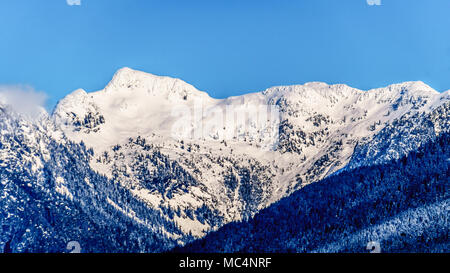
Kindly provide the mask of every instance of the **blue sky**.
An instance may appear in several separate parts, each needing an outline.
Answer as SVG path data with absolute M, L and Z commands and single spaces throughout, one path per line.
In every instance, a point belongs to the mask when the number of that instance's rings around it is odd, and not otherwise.
M 197 0 L 81 0 L 81 6 L 68 6 L 65 0 L 0 0 L 0 85 L 26 84 L 49 94 L 49 109 L 65 95 L 78 88 L 95 91 L 103 88 L 117 69 L 126 66 L 151 73 L 181 78 L 217 98 L 259 91 L 274 85 L 300 84 L 311 81 L 322 81 L 330 83 L 344 83 L 362 89 L 369 89 L 403 81 L 422 80 L 439 91 L 450 90 L 450 0 L 381 0 L 382 6 L 369 6 L 365 0 Z

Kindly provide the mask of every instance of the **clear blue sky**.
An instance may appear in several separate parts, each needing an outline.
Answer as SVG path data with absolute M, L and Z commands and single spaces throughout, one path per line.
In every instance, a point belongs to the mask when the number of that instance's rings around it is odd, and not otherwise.
M 126 66 L 156 74 L 178 77 L 217 98 L 257 91 L 276 85 L 300 84 L 311 81 L 322 81 L 330 83 L 345 83 L 358 88 L 367 89 L 410 80 L 422 80 L 439 91 L 450 90 L 450 0 L 382 0 L 382 6 L 369 6 L 365 0 L 184 0 L 81 0 L 81 6 L 68 6 L 65 0 L 0 0 L 0 84 L 27 84 L 50 95 L 49 106 L 78 87 L 93 92 L 103 88 L 118 68 Z

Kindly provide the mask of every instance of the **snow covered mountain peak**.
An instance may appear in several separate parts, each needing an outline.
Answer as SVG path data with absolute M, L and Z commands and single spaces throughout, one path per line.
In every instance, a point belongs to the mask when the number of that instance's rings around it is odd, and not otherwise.
M 302 85 L 272 87 L 262 92 L 223 99 L 214 99 L 181 80 L 168 77 L 162 77 L 126 68 L 118 70 L 104 90 L 89 93 L 80 88 L 59 102 L 53 113 L 54 127 L 20 126 L 28 136 L 29 127 L 37 132 L 36 142 L 44 134 L 46 141 L 86 149 L 84 164 L 103 177 L 98 185 L 108 184 L 128 193 L 105 201 L 124 215 L 139 224 L 148 225 L 149 221 L 142 206 L 129 206 L 129 196 L 145 204 L 145 208 L 161 213 L 164 220 L 181 229 L 182 235 L 172 230 L 165 235 L 186 240 L 188 233 L 198 237 L 229 222 L 249 218 L 261 209 L 302 187 L 345 168 L 351 160 L 357 166 L 366 164 L 365 157 L 380 162 L 388 158 L 396 158 L 420 145 L 422 139 L 429 139 L 447 130 L 449 95 L 438 93 L 422 82 L 410 82 L 364 91 L 343 84 L 309 83 Z M 268 109 L 275 105 L 280 120 L 265 123 L 266 127 L 258 126 L 259 121 L 270 121 L 269 115 L 261 119 L 259 114 L 239 112 L 247 106 L 257 108 L 262 105 Z M 194 136 L 180 139 L 173 137 L 178 126 L 194 131 Z M 5 123 L 5 137 L 16 128 L 14 119 L 3 119 Z M 237 123 L 219 122 L 229 118 L 230 112 Z M 80 180 L 83 186 L 91 188 L 91 182 Z M 56 174 L 55 179 L 62 185 L 60 174 Z M 187 111 L 175 115 L 173 111 L 180 109 Z M 273 127 L 276 132 L 276 138 L 271 134 Z M 28 143 L 36 143 L 32 138 Z M 106 179 L 112 183 L 102 183 Z
M 126 67 L 117 70 L 112 79 L 106 87 L 104 91 L 120 91 L 123 89 L 130 89 L 135 88 L 139 86 L 142 80 L 146 80 L 147 82 L 152 81 L 156 81 L 164 77 L 157 76 L 152 74 L 139 71 Z
M 344 84 L 329 84 L 321 82 L 312 82 L 301 85 L 271 87 L 262 92 L 244 95 L 221 100 L 212 98 L 206 93 L 179 79 L 146 73 L 125 67 L 117 71 L 111 81 L 103 90 L 91 93 L 79 89 L 60 101 L 54 111 L 53 116 L 70 138 L 77 141 L 82 140 L 95 147 L 100 141 L 103 147 L 110 146 L 130 137 L 157 135 L 165 137 L 171 136 L 173 126 L 177 121 L 172 114 L 174 109 L 186 107 L 194 114 L 200 102 L 204 112 L 195 122 L 208 121 L 210 110 L 224 109 L 229 105 L 237 106 L 244 105 L 277 105 L 283 115 L 282 120 L 291 119 L 301 128 L 309 128 L 312 122 L 311 130 L 316 128 L 312 119 L 325 117 L 341 128 L 341 120 L 354 120 L 355 124 L 345 126 L 366 128 L 368 123 L 381 120 L 388 121 L 401 115 L 412 109 L 418 110 L 425 106 L 432 107 L 441 95 L 423 82 L 407 82 L 365 91 L 354 88 Z M 213 135 L 222 134 L 219 131 L 209 132 Z M 363 123 L 357 123 L 356 120 L 367 120 Z M 198 127 L 193 121 L 191 126 Z M 389 112 L 396 112 L 390 117 Z
M 428 95 L 434 95 L 439 94 L 439 92 L 433 89 L 433 88 L 421 81 L 408 81 L 410 82 L 406 82 L 394 84 L 388 86 L 384 88 L 380 88 L 372 89 L 366 92 L 380 92 L 387 91 L 392 93 L 393 94 L 397 94 L 401 95 L 407 93 L 411 95 L 421 96 Z
M 195 97 L 208 97 L 207 94 L 198 90 L 193 86 L 179 79 L 165 76 L 160 76 L 140 71 L 135 70 L 125 67 L 118 70 L 104 90 L 104 92 L 110 93 L 119 92 L 124 93 L 133 92 L 133 95 L 140 96 L 134 93 L 141 93 L 153 96 L 160 96 L 172 100 L 186 100 Z

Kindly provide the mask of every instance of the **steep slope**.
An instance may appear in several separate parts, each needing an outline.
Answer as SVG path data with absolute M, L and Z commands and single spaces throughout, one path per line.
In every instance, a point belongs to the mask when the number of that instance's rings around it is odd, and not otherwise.
M 256 213 L 299 189 L 328 176 L 363 166 L 385 163 L 392 159 L 397 159 L 448 132 L 449 92 L 440 94 L 421 82 L 410 82 L 367 91 L 357 90 L 344 85 L 329 85 L 320 83 L 270 88 L 262 92 L 220 100 L 212 98 L 181 80 L 157 76 L 125 68 L 119 70 L 105 89 L 94 93 L 77 90 L 58 103 L 51 117 L 39 108 L 37 117 L 25 116 L 14 111 L 0 99 L 0 130 L 1 223 L 0 250 L 19 252 L 62 252 L 68 241 L 79 241 L 84 252 L 159 252 L 187 243 L 231 222 L 251 219 Z M 413 208 L 397 219 L 421 212 Z M 378 228 L 372 226 L 358 232 L 372 232 Z M 319 249 L 335 249 L 334 244 Z M 442 203 L 425 205 L 441 207 Z M 357 241 L 360 234 L 350 240 Z
M 335 175 L 313 184 L 309 185 L 258 213 L 253 219 L 239 223 L 231 223 L 199 240 L 175 251 L 179 252 L 356 252 L 368 252 L 366 247 L 369 242 L 376 242 L 380 244 L 382 252 L 448 252 L 450 247 L 448 236 L 449 230 L 448 222 L 450 197 L 448 187 L 450 180 L 450 134 L 444 133 L 435 139 L 424 144 L 418 151 L 412 152 L 398 160 L 391 161 L 385 164 L 358 168 Z
M 161 212 L 167 220 L 180 227 L 184 233 L 200 237 L 206 233 L 232 221 L 247 219 L 262 209 L 306 185 L 319 180 L 343 168 L 352 159 L 351 166 L 370 165 L 369 159 L 363 163 L 365 153 L 360 147 L 383 130 L 397 127 L 396 123 L 414 116 L 428 115 L 449 100 L 448 94 L 440 94 L 421 82 L 409 82 L 364 92 L 344 85 L 329 85 L 322 83 L 310 83 L 303 85 L 274 87 L 261 92 L 221 100 L 210 98 L 207 94 L 180 80 L 157 76 L 125 68 L 118 71 L 104 90 L 92 93 L 79 90 L 63 99 L 54 110 L 53 119 L 69 139 L 77 143 L 82 141 L 95 152 L 90 161 L 90 166 L 133 194 L 134 198 Z M 416 134 L 418 139 L 429 140 L 436 131 L 424 130 Z M 442 121 L 435 119 L 432 126 L 437 126 Z M 232 114 L 230 123 L 227 114 L 230 109 Z M 358 144 L 357 152 L 354 156 L 354 148 Z M 405 126 L 405 134 L 411 128 Z M 398 151 L 402 154 L 410 150 Z
M 440 99 L 447 101 L 429 113 L 423 112 L 419 112 L 407 113 L 400 118 L 395 120 L 390 124 L 385 127 L 378 133 L 369 140 L 365 140 L 358 144 L 346 169 L 350 169 L 359 166 L 366 165 L 379 164 L 394 159 L 398 159 L 411 151 L 415 150 L 423 144 L 435 139 L 442 134 L 450 132 L 450 109 L 449 94 L 447 93 Z
M 170 222 L 164 220 L 159 211 L 155 211 L 136 199 L 126 190 L 90 168 L 89 162 L 93 152 L 81 144 L 76 144 L 66 139 L 62 133 L 55 128 L 48 116 L 43 115 L 37 120 L 31 120 L 17 113 L 7 105 L 0 105 L 0 228 L 0 252 L 65 252 L 68 241 L 79 241 L 82 252 L 158 252 L 166 250 L 178 244 L 177 239 L 185 235 Z M 178 234 L 178 238 L 171 235 Z

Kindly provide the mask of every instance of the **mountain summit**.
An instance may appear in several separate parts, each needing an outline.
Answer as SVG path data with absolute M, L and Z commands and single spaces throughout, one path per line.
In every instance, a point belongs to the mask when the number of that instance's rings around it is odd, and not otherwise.
M 61 100 L 54 111 L 53 118 L 70 140 L 83 143 L 94 151 L 94 158 L 90 164 L 93 169 L 111 178 L 115 178 L 125 187 L 131 187 L 132 193 L 156 208 L 182 211 L 173 221 L 189 232 L 198 236 L 220 224 L 249 217 L 259 210 L 302 187 L 327 176 L 345 167 L 352 158 L 355 148 L 371 139 L 394 122 L 408 115 L 432 113 L 448 101 L 448 93 L 440 94 L 422 82 L 408 82 L 365 91 L 360 90 L 341 84 L 330 85 L 316 82 L 302 85 L 272 87 L 262 92 L 216 100 L 181 80 L 158 76 L 126 68 L 116 72 L 110 83 L 101 91 L 90 93 L 79 90 Z M 223 126 L 204 126 L 212 121 L 217 111 L 225 114 L 228 107 L 276 106 L 280 120 L 267 126 L 275 127 L 277 139 L 273 139 L 253 134 L 262 128 L 251 127 L 254 121 L 250 115 L 244 115 L 245 123 L 250 127 L 249 131 Z M 169 198 L 164 191 L 155 192 L 149 189 L 148 180 L 160 179 L 158 167 L 150 162 L 144 164 L 135 160 L 138 154 L 145 156 L 156 151 L 181 168 L 195 183 L 188 183 L 183 191 L 177 190 Z M 181 124 L 204 130 L 201 138 L 174 139 L 173 129 L 182 117 L 173 115 L 174 110 L 186 108 L 193 118 Z M 202 222 L 203 216 L 187 212 L 200 210 L 205 206 L 215 212 L 214 222 Z M 163 182 L 162 188 L 178 187 L 180 181 L 175 178 Z M 227 140 L 219 137 L 228 134 L 231 130 L 238 132 L 238 136 Z M 151 148 L 134 144 L 133 140 L 143 139 Z M 270 150 L 262 149 L 262 143 L 270 143 Z M 398 156 L 407 153 L 409 149 L 402 149 Z M 194 116 L 201 106 L 199 117 Z M 262 130 L 271 130 L 265 126 Z
M 30 121 L 7 105 L 0 105 L 0 173 L 2 177 L 0 202 L 5 217 L 0 218 L 4 233 L 0 234 L 0 249 L 58 251 L 66 241 L 77 240 L 88 242 L 88 251 L 163 251 L 199 238 L 231 222 L 250 219 L 261 210 L 317 181 L 353 169 L 397 160 L 427 143 L 433 142 L 449 131 L 450 96 L 448 92 L 440 94 L 422 82 L 410 82 L 364 91 L 341 84 L 309 83 L 302 85 L 272 87 L 262 92 L 216 100 L 181 80 L 158 76 L 125 68 L 118 71 L 105 89 L 90 93 L 80 89 L 67 96 L 59 102 L 51 116 L 43 116 L 39 122 Z M 58 242 L 50 245 L 47 236 Z M 101 238 L 99 234 L 108 234 L 107 238 Z M 28 203 L 30 209 L 23 212 Z

